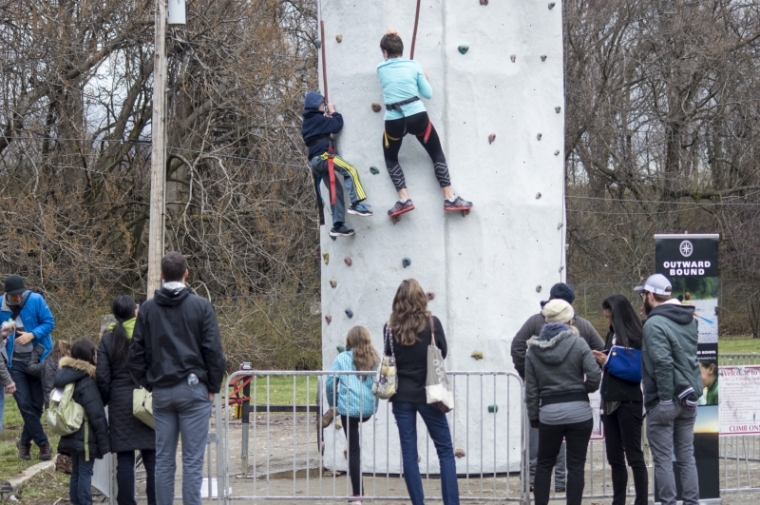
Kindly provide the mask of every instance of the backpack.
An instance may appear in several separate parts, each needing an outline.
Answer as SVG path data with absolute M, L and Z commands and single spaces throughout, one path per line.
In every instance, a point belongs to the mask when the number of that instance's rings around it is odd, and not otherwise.
M 72 434 L 78 431 L 84 422 L 85 415 L 83 407 L 73 400 L 73 396 L 75 385 L 74 381 L 66 385 L 63 389 L 57 388 L 51 393 L 50 400 L 50 404 L 47 413 L 48 428 L 52 433 L 63 436 Z

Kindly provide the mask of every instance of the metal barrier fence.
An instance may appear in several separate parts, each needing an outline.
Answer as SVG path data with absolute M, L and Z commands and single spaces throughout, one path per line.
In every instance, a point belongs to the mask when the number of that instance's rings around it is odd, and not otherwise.
M 321 430 L 321 418 L 328 402 L 323 385 L 326 380 L 374 375 L 366 372 L 283 372 L 239 371 L 228 377 L 227 387 L 239 377 L 252 377 L 249 409 L 252 416 L 248 428 L 245 423 L 231 424 L 229 414 L 224 419 L 224 444 L 226 455 L 223 488 L 231 491 L 226 500 L 258 501 L 351 500 L 351 482 L 346 473 L 351 456 L 347 448 L 351 438 L 330 426 Z M 522 382 L 516 374 L 503 372 L 450 372 L 449 376 L 457 401 L 456 409 L 446 415 L 455 451 L 460 494 L 462 501 L 489 501 L 528 502 L 527 455 L 527 433 L 522 406 L 524 402 Z M 360 425 L 364 501 L 405 501 L 409 500 L 403 476 L 398 434 L 388 401 L 381 401 L 377 413 Z M 417 445 L 425 495 L 433 500 L 440 499 L 439 465 L 437 455 L 423 422 L 418 418 L 417 428 L 418 438 Z M 250 448 L 238 448 L 237 443 L 245 440 L 239 429 L 251 430 Z M 276 396 L 279 406 L 274 410 L 272 401 Z
M 346 450 L 350 439 L 332 425 L 322 430 L 321 421 L 328 404 L 324 382 L 329 377 L 367 376 L 371 373 L 344 372 L 240 371 L 229 376 L 225 395 L 218 395 L 210 430 L 203 495 L 221 505 L 233 501 L 262 501 L 295 502 L 315 500 L 350 500 L 351 486 L 347 471 L 350 455 Z M 524 392 L 522 381 L 512 372 L 449 372 L 450 380 L 455 391 L 456 407 L 447 417 L 457 460 L 458 483 L 461 501 L 507 501 L 528 505 L 532 497 L 529 489 L 528 424 L 524 414 Z M 407 501 L 408 497 L 404 480 L 397 431 L 388 401 L 380 401 L 377 413 L 360 425 L 364 493 L 362 501 Z M 760 492 L 760 435 L 720 436 L 720 493 Z M 584 499 L 612 497 L 612 484 L 603 440 L 591 440 L 589 446 L 585 474 Z M 436 452 L 423 421 L 417 420 L 418 450 L 425 494 L 428 501 L 440 501 L 439 467 Z M 230 422 L 235 409 L 229 406 L 230 384 L 240 378 L 251 379 L 242 415 L 251 414 L 250 422 Z M 720 366 L 760 365 L 760 355 L 753 354 L 720 355 Z M 653 493 L 653 473 L 651 459 L 647 458 L 651 497 Z M 628 495 L 633 496 L 633 478 L 629 475 Z M 564 494 L 554 492 L 552 500 L 565 500 Z M 115 494 L 111 492 L 111 503 L 115 503 Z

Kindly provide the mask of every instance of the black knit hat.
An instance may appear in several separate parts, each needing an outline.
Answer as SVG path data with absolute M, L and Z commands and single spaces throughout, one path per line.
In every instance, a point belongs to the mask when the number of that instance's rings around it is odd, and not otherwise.
M 4 289 L 6 294 L 13 295 L 23 293 L 26 289 L 23 278 L 21 276 L 13 274 L 7 277 L 4 284 Z
M 561 299 L 566 301 L 571 305 L 576 298 L 574 290 L 570 285 L 563 283 L 558 283 L 551 287 L 550 294 L 550 299 Z

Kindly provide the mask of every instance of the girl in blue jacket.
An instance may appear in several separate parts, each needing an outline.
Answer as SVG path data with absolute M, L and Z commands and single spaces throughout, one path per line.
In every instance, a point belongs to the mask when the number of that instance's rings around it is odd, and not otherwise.
M 344 432 L 348 440 L 349 447 L 348 454 L 349 475 L 351 479 L 353 495 L 358 498 L 351 505 L 361 505 L 360 497 L 364 494 L 361 476 L 361 461 L 360 424 L 367 421 L 377 411 L 378 399 L 372 395 L 373 375 L 360 375 L 328 375 L 326 383 L 327 402 L 331 408 L 336 406 L 342 422 Z M 380 361 L 379 355 L 372 345 L 370 333 L 365 327 L 355 326 L 348 333 L 346 339 L 346 350 L 338 355 L 331 366 L 330 371 L 376 371 Z
M 414 205 L 409 197 L 403 172 L 399 163 L 398 156 L 404 136 L 408 133 L 415 135 L 434 163 L 434 171 L 444 195 L 444 211 L 468 211 L 473 204 L 456 195 L 452 187 L 448 168 L 439 137 L 429 118 L 420 96 L 430 100 L 432 96 L 432 89 L 420 65 L 415 61 L 402 58 L 404 46 L 400 36 L 394 31 L 390 31 L 381 38 L 380 46 L 385 60 L 377 66 L 377 73 L 382 85 L 386 110 L 383 146 L 386 165 L 399 197 L 399 201 L 388 212 L 389 216 L 394 217 L 414 209 Z

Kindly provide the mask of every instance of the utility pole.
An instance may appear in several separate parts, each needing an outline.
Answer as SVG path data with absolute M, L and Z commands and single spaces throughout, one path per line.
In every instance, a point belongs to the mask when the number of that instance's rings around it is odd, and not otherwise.
M 166 41 L 167 23 L 167 0 L 156 0 L 155 27 L 155 50 L 152 125 L 151 182 L 149 233 L 147 299 L 153 298 L 154 291 L 161 288 L 160 271 L 161 260 L 164 254 L 165 172 L 166 122 L 165 118 L 167 71 Z

